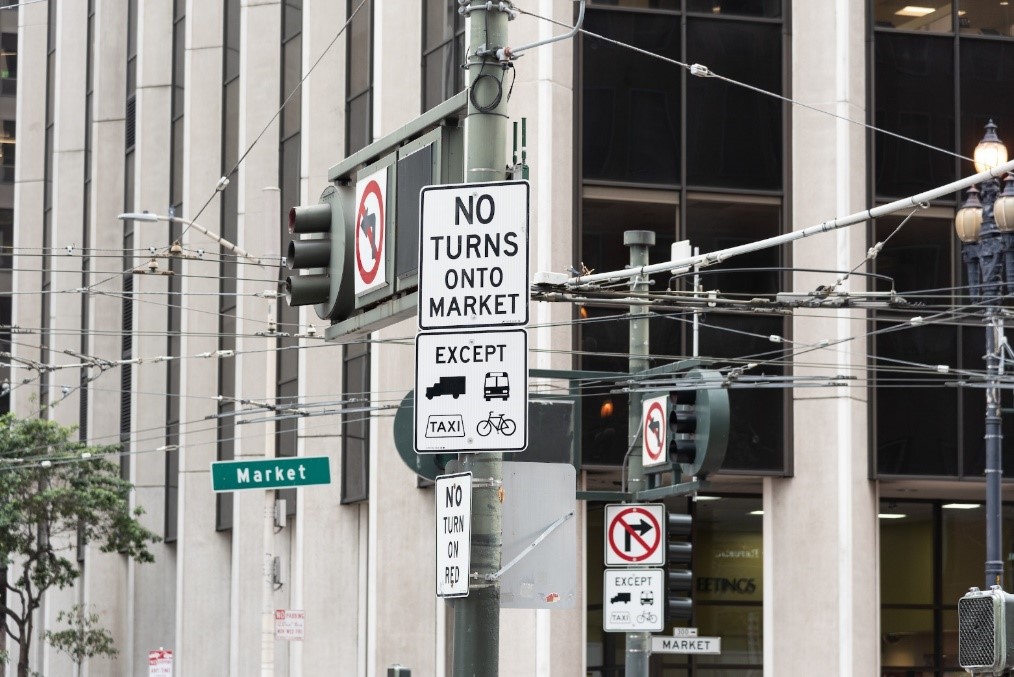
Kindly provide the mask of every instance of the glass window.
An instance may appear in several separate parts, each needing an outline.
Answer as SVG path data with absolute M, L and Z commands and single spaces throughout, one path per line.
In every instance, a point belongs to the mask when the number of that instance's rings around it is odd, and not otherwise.
M 585 34 L 582 38 L 583 71 L 582 82 L 583 167 L 585 180 L 598 179 L 638 183 L 675 184 L 680 181 L 680 99 L 681 68 Z M 584 29 L 672 59 L 680 59 L 680 20 L 678 16 L 622 13 L 590 10 L 586 12 Z
M 781 16 L 781 0 L 687 0 L 687 12 L 704 12 L 716 15 L 769 17 L 773 18 Z
M 890 311 L 880 311 L 877 316 L 875 346 L 877 358 L 876 371 L 877 472 L 881 474 L 958 475 L 958 452 L 957 389 L 946 386 L 941 375 L 912 367 L 912 362 L 958 366 L 957 333 L 953 326 L 932 323 L 919 327 L 911 327 L 908 314 L 894 319 Z M 895 233 L 903 217 L 895 216 L 878 219 L 874 231 L 877 242 L 888 242 L 876 259 L 875 272 L 885 278 L 876 280 L 876 288 L 881 291 L 895 290 L 900 296 L 913 303 L 948 304 L 951 298 L 952 258 L 955 236 L 951 219 L 929 218 L 916 215 Z M 911 411 L 920 411 L 919 425 L 913 425 Z
M 457 11 L 457 5 L 439 0 L 423 0 L 424 29 L 423 34 L 423 110 L 427 110 L 442 102 L 464 87 L 465 72 L 462 66 L 464 59 L 464 19 Z
M 916 3 L 905 0 L 874 0 L 874 19 L 876 27 L 929 32 L 951 32 L 953 28 L 952 5 L 951 0 L 920 0 Z
M 934 589 L 934 543 L 935 523 L 933 505 L 928 503 L 885 502 L 881 504 L 880 534 L 881 582 L 881 599 L 884 604 L 926 604 L 932 602 Z
M 877 33 L 875 43 L 875 120 L 877 127 L 950 151 L 954 151 L 954 66 L 951 40 L 929 36 Z M 875 134 L 876 194 L 885 198 L 912 195 L 952 181 L 956 178 L 954 158 L 942 152 L 883 134 Z
M 782 104 L 778 99 L 713 78 L 688 77 L 687 82 L 687 184 L 693 186 L 719 186 L 737 189 L 778 190 L 782 185 Z M 713 72 L 777 94 L 782 91 L 781 25 L 690 18 L 687 22 L 687 62 L 706 64 Z
M 730 441 L 723 469 L 776 471 L 785 468 L 784 397 L 763 389 L 733 389 L 729 391 L 731 409 L 737 413 L 731 420 Z M 689 199 L 687 209 L 687 238 L 702 252 L 710 252 L 775 236 L 781 229 L 781 210 L 779 206 L 738 202 L 725 202 L 712 199 Z M 782 318 L 712 312 L 700 316 L 699 342 L 701 355 L 742 360 L 774 359 L 774 365 L 762 365 L 751 374 L 781 376 L 785 373 L 777 364 L 782 360 L 782 349 L 769 341 L 769 336 L 786 334 Z M 701 272 L 701 285 L 704 291 L 721 290 L 723 297 L 744 299 L 773 294 L 781 289 L 780 254 L 776 247 L 736 257 L 723 265 L 710 267 Z
M 346 91 L 346 155 L 366 147 L 372 140 L 372 0 L 367 0 L 359 6 L 352 2 L 347 3 L 347 10 L 350 14 L 358 6 L 358 12 L 352 20 L 347 46 Z
M 650 251 L 650 261 L 666 259 L 676 231 L 677 206 L 673 192 L 652 191 L 658 201 L 586 199 L 583 203 L 583 224 L 582 247 L 579 264 L 600 271 L 623 269 L 629 262 L 629 248 L 622 245 L 624 230 L 643 229 L 656 232 L 656 245 Z M 582 398 L 582 458 L 585 465 L 620 464 L 626 451 L 628 402 L 626 396 L 612 394 L 613 384 L 585 383 Z M 625 307 L 613 308 L 584 306 L 578 309 L 583 369 L 627 372 L 630 328 Z M 679 352 L 679 324 L 655 315 L 649 322 L 653 357 L 659 357 Z M 655 286 L 664 288 L 668 276 L 657 276 Z
M 590 0 L 589 4 L 596 5 L 611 6 L 642 9 L 658 9 L 676 11 L 680 10 L 680 0 Z
M 369 443 L 370 363 L 369 342 L 347 344 L 344 348 L 344 367 L 342 379 L 342 390 L 345 406 L 350 411 L 342 416 L 341 503 L 345 504 L 369 499 Z
M 997 133 L 1007 146 L 1009 156 L 1014 148 L 1014 73 L 1014 41 L 1001 41 L 974 39 L 961 39 L 960 44 L 960 70 L 961 154 L 970 157 L 985 131 L 985 126 L 991 118 L 998 127 Z M 960 172 L 962 176 L 974 173 L 972 162 L 961 161 Z
M 0 269 L 10 270 L 12 268 L 13 248 L 13 209 L 7 208 L 0 208 Z
M 4 80 L 17 80 L 17 33 L 5 33 L 0 34 L 0 77 Z
M 0 182 L 7 183 L 12 183 L 14 179 L 16 152 L 16 122 L 13 120 L 3 120 L 2 125 L 2 137 L 0 137 L 0 167 L 2 167 L 2 174 L 0 174 Z
M 1014 9 L 1007 0 L 959 0 L 959 25 L 961 34 L 1010 37 L 1014 36 Z

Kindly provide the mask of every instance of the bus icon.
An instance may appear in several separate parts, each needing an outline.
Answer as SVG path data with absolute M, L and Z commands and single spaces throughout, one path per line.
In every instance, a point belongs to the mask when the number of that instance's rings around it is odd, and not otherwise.
M 509 397 L 509 381 L 507 372 L 489 372 L 485 374 L 483 392 L 485 400 L 488 401 L 495 399 L 507 400 Z

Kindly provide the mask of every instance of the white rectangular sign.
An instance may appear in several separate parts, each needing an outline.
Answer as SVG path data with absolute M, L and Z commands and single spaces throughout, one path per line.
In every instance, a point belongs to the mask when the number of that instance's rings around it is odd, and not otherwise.
M 421 329 L 510 326 L 527 325 L 529 313 L 529 235 L 530 186 L 525 180 L 507 182 L 428 186 L 422 189 L 420 197 L 420 227 L 418 297 L 418 324 Z
M 294 641 L 303 641 L 305 636 L 305 611 L 301 610 L 293 610 L 279 609 L 275 611 L 275 637 L 277 640 Z
M 173 671 L 173 650 L 158 649 L 160 650 L 153 650 L 148 652 L 148 673 L 149 677 L 172 677 Z
M 360 179 L 356 183 L 356 203 L 354 238 L 354 289 L 357 296 L 387 284 L 386 267 L 386 255 L 387 179 L 387 167 Z
M 662 465 L 668 462 L 667 420 L 668 400 L 668 394 L 642 401 L 642 466 L 647 467 Z
M 469 591 L 471 496 L 472 473 L 437 476 L 435 489 L 436 499 L 436 596 L 441 597 L 466 597 Z
M 721 654 L 721 637 L 678 637 L 652 636 L 651 641 L 651 653 L 701 654 Z
M 643 504 L 609 504 L 605 506 L 605 550 L 604 559 L 606 566 L 663 566 L 666 562 L 666 509 L 663 503 L 647 503 Z
M 606 569 L 604 574 L 603 597 L 603 629 L 608 632 L 651 632 L 663 630 L 664 625 L 664 572 L 660 569 Z
M 465 332 L 420 332 L 416 339 L 416 359 L 414 448 L 419 453 L 524 451 L 528 441 L 528 396 L 527 333 L 525 329 L 509 329 Z

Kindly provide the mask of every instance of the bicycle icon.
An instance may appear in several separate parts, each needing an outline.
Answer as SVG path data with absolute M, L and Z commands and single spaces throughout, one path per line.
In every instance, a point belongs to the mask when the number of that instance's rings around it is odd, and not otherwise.
M 506 417 L 502 414 L 495 414 L 491 411 L 488 418 L 479 422 L 477 426 L 477 431 L 479 435 L 484 437 L 489 435 L 494 430 L 503 435 L 508 436 L 513 435 L 516 429 L 516 424 L 514 420 Z
M 637 623 L 654 623 L 657 621 L 658 617 L 654 612 L 645 611 L 637 616 Z

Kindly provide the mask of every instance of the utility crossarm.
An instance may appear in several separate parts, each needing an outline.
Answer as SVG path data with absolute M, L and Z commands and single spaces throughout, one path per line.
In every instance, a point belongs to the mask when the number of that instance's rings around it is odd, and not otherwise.
M 609 281 L 615 281 L 669 271 L 676 272 L 685 272 L 696 266 L 704 267 L 720 263 L 732 257 L 773 247 L 887 215 L 905 208 L 926 204 L 933 200 L 993 178 L 1002 178 L 1007 172 L 1014 172 L 1014 159 L 996 167 L 919 194 L 799 230 L 754 242 L 709 253 L 675 259 L 662 263 L 628 268 L 621 270 L 569 277 L 555 273 L 540 273 L 536 275 L 536 286 L 541 289 L 550 286 L 574 288 Z

